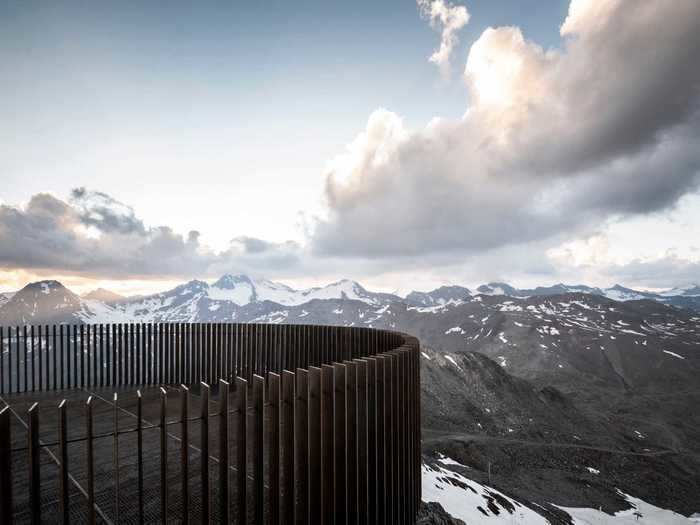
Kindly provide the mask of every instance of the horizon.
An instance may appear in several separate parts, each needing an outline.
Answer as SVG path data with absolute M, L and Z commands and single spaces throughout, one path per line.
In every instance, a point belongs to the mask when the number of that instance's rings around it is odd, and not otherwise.
M 634 290 L 664 290 L 700 282 L 700 153 L 696 147 L 700 126 L 700 74 L 692 59 L 700 54 L 697 2 L 661 0 L 644 6 L 629 0 L 528 2 L 471 0 L 333 4 L 309 0 L 293 6 L 282 3 L 262 5 L 112 4 L 97 6 L 34 2 L 10 3 L 0 7 L 0 74 L 6 80 L 0 105 L 0 136 L 4 137 L 0 168 L 0 289 L 11 291 L 40 279 L 55 279 L 77 290 L 104 288 L 126 295 L 155 293 L 192 278 L 210 280 L 226 272 L 256 274 L 300 289 L 348 278 L 380 292 L 428 291 L 447 284 L 472 288 L 486 282 L 518 283 L 520 289 L 571 282 L 604 288 L 620 283 Z
M 661 293 L 689 289 L 699 287 L 698 283 L 690 282 L 683 285 L 669 288 L 642 288 L 636 289 L 621 283 L 615 283 L 609 286 L 597 286 L 586 283 L 572 283 L 556 282 L 536 285 L 531 287 L 503 281 L 491 281 L 468 285 L 456 283 L 444 284 L 428 289 L 387 290 L 377 289 L 366 286 L 361 282 L 353 279 L 344 278 L 336 281 L 320 283 L 316 285 L 298 288 L 280 280 L 257 277 L 246 274 L 225 273 L 217 278 L 207 279 L 192 278 L 171 284 L 152 292 L 144 293 L 123 294 L 112 288 L 106 288 L 102 286 L 92 287 L 88 285 L 79 286 L 74 288 L 58 279 L 44 279 L 28 282 L 17 289 L 0 289 L 0 293 L 15 293 L 28 286 L 49 282 L 55 282 L 82 297 L 94 292 L 103 291 L 114 293 L 121 295 L 126 299 L 162 294 L 193 282 L 203 282 L 212 287 L 220 280 L 227 277 L 245 277 L 255 282 L 266 281 L 287 286 L 296 291 L 303 291 L 315 288 L 322 288 L 346 282 L 357 284 L 369 292 L 378 293 L 387 293 L 403 298 L 412 292 L 425 293 L 433 292 L 443 287 L 457 286 L 463 288 L 476 295 L 480 295 L 478 288 L 482 286 L 505 285 L 510 286 L 517 290 L 523 290 L 561 286 L 570 287 L 586 287 L 603 291 L 619 287 L 637 292 L 648 293 Z

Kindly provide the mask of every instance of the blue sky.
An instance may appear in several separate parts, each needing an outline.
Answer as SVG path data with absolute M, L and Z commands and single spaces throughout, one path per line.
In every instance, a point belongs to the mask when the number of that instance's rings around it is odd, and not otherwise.
M 447 79 L 427 59 L 440 42 L 440 35 L 419 12 L 414 1 L 372 2 L 54 2 L 4 2 L 0 7 L 0 77 L 3 81 L 0 103 L 0 201 L 9 207 L 26 206 L 33 196 L 44 191 L 67 201 L 72 188 L 85 187 L 130 206 L 147 227 L 166 225 L 182 235 L 197 229 L 208 250 L 225 251 L 234 237 L 249 236 L 280 244 L 288 240 L 308 245 L 304 227 L 328 211 L 324 195 L 329 161 L 339 155 L 367 125 L 369 116 L 380 107 L 400 116 L 406 130 L 422 130 L 435 117 L 459 120 L 474 101 L 463 72 L 472 46 L 488 27 L 513 26 L 542 48 L 564 50 L 560 30 L 569 10 L 569 1 L 466 1 L 471 20 L 458 32 L 459 42 L 449 57 L 453 72 Z M 386 288 L 403 287 L 408 274 L 386 271 L 395 256 L 406 258 L 402 251 L 379 260 L 374 255 L 350 254 L 368 260 L 358 276 Z M 334 277 L 340 258 L 303 265 L 307 270 L 275 271 L 280 277 L 307 281 L 318 275 Z M 458 256 L 427 281 L 476 279 L 479 272 L 461 270 Z M 555 245 L 536 247 L 540 253 L 599 233 L 604 224 L 557 238 Z M 428 265 L 432 276 L 443 248 L 420 254 L 425 263 L 409 270 L 423 275 Z M 22 265 L 6 263 L 7 280 L 15 278 Z M 36 268 L 36 272 L 62 272 L 61 268 Z M 498 272 L 508 278 L 507 268 Z

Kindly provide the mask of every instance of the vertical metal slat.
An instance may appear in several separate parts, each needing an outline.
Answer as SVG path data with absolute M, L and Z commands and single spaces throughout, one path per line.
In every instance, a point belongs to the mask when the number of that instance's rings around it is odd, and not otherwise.
M 67 402 L 64 398 L 58 406 L 58 413 L 59 423 L 58 427 L 59 457 L 59 501 L 62 524 L 69 525 L 70 521 L 69 488 L 68 481 L 68 458 L 67 435 L 67 425 L 66 410 Z
M 229 470 L 229 425 L 228 421 L 229 403 L 229 383 L 221 379 L 219 382 L 219 491 L 219 515 L 220 523 L 228 525 L 230 512 Z

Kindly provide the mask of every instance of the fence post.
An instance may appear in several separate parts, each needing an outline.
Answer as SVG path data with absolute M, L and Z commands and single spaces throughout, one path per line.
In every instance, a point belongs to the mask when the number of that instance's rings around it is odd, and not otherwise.
M 228 420 L 229 404 L 229 383 L 223 380 L 219 380 L 219 515 L 220 523 L 225 524 L 229 523 L 230 505 L 229 480 L 229 424 Z
M 160 465 L 161 521 L 164 525 L 167 525 L 168 521 L 167 513 L 168 509 L 168 467 L 167 444 L 167 428 L 166 423 L 167 401 L 167 391 L 162 387 L 160 387 Z
M 98 362 L 101 367 L 101 361 L 98 361 L 98 348 L 97 325 L 92 325 L 91 332 L 92 330 L 92 375 L 93 379 L 91 383 L 93 387 L 98 385 Z
M 348 491 L 347 476 L 348 472 L 347 429 L 347 394 L 346 390 L 347 376 L 347 369 L 345 364 L 337 363 L 333 365 L 335 378 L 335 393 L 333 434 L 334 432 L 335 488 L 336 504 L 335 513 L 337 525 L 346 525 L 348 516 Z
M 11 327 L 8 327 L 8 345 L 7 370 L 8 386 L 7 393 L 12 393 L 12 355 L 11 332 Z M 3 346 L 4 344 L 4 332 L 2 335 Z M 4 345 L 2 349 L 4 352 Z M 1 327 L 0 330 L 4 330 Z
M 318 446 L 315 451 L 310 450 L 309 437 L 309 429 L 311 425 L 311 407 L 309 401 L 309 376 L 311 372 L 311 367 L 308 371 L 297 368 L 296 373 L 296 391 L 294 411 L 294 451 L 292 479 L 294 490 L 292 503 L 294 507 L 294 524 L 299 525 L 307 525 L 309 517 L 309 489 L 312 476 L 317 476 L 318 463 L 311 464 L 311 456 L 318 458 Z M 321 493 L 315 493 L 315 497 L 319 498 Z M 314 423 L 318 423 L 318 419 L 314 417 Z M 318 432 L 315 427 L 313 430 Z
M 0 525 L 10 525 L 12 522 L 12 486 L 11 429 L 10 410 L 9 406 L 4 406 L 0 412 Z
M 369 406 L 368 399 L 368 364 L 366 360 L 356 359 L 357 381 L 356 408 L 357 424 L 357 474 L 358 498 L 357 503 L 358 513 L 357 524 L 367 525 L 374 522 L 370 520 L 369 497 L 370 486 L 373 480 L 369 472 L 368 435 Z
M 375 455 L 377 463 L 377 513 L 379 517 L 379 522 L 384 523 L 388 523 L 389 514 L 388 510 L 387 499 L 389 495 L 388 484 L 388 479 L 386 437 L 386 422 L 387 414 L 385 401 L 386 383 L 386 361 L 384 356 L 378 355 L 376 358 L 376 410 L 375 414 L 376 422 L 376 436 Z
M 34 325 L 31 326 L 32 334 L 32 389 L 35 390 L 36 383 L 38 382 L 38 390 L 42 391 L 42 376 L 41 341 L 41 325 L 38 326 L 38 344 L 35 338 Z M 38 358 L 38 379 L 36 376 L 36 366 L 37 356 Z
M 35 390 L 35 379 L 36 357 L 35 334 L 34 329 L 34 325 L 30 325 L 30 335 L 31 355 L 31 374 L 30 372 L 31 380 L 31 391 L 34 392 Z M 25 327 L 25 346 L 26 344 L 26 324 Z
M 209 524 L 210 508 L 209 471 L 209 407 L 210 389 L 208 384 L 201 382 L 200 385 L 201 409 L 200 416 L 200 432 L 201 466 L 200 470 L 201 482 L 201 496 L 202 502 L 201 513 L 202 515 L 201 524 Z
M 80 384 L 81 388 L 84 388 L 86 383 L 85 380 L 85 357 L 84 334 L 85 332 L 83 323 L 81 324 L 79 334 L 80 332 L 80 347 L 79 351 L 80 355 L 80 369 L 81 367 L 80 376 Z
M 358 461 L 359 433 L 357 397 L 358 399 L 358 364 L 353 361 L 345 361 L 344 365 L 346 369 L 346 416 L 345 420 L 346 430 L 346 444 L 345 448 L 347 500 L 347 522 L 354 525 L 358 522 L 360 509 L 358 505 L 359 501 L 359 465 Z M 351 351 L 353 346 L 347 346 Z
M 119 422 L 118 393 L 113 393 L 113 427 L 114 431 L 113 436 L 113 456 L 114 474 L 115 490 L 114 494 L 115 502 L 115 522 L 119 523 L 120 505 L 120 475 L 119 448 Z
M 28 360 L 27 330 L 27 326 L 25 324 L 22 328 L 23 338 L 23 345 L 24 367 L 23 369 L 24 373 L 24 392 L 29 392 L 28 373 L 28 369 L 29 365 Z
M 334 448 L 335 444 L 334 423 L 335 388 L 335 378 L 333 366 L 324 364 L 321 370 L 321 414 L 320 429 L 321 453 L 321 483 L 323 487 L 322 518 L 324 524 L 329 525 L 335 523 L 335 507 Z
M 280 406 L 281 392 L 280 377 L 277 373 L 268 373 L 268 421 L 269 425 L 268 434 L 268 456 L 267 460 L 268 468 L 269 498 L 269 511 L 270 523 L 274 525 L 278 524 L 280 517 L 280 485 L 279 481 L 280 471 Z
M 285 370 L 282 374 L 282 395 L 280 415 L 281 453 L 281 487 L 282 503 L 280 511 L 280 523 L 294 520 L 294 474 L 295 404 L 295 374 Z
M 41 473 L 40 464 L 39 425 L 39 420 L 38 416 L 39 410 L 38 403 L 35 402 L 30 408 L 28 412 L 29 419 L 28 432 L 28 455 L 29 477 L 29 506 L 32 525 L 41 525 Z
M 385 435 L 387 440 L 388 473 L 387 478 L 389 489 L 391 523 L 399 523 L 398 516 L 398 496 L 397 483 L 398 479 L 397 468 L 397 461 L 396 434 L 398 430 L 396 426 L 395 395 L 396 389 L 395 380 L 396 362 L 394 354 L 387 354 L 386 359 L 388 366 L 387 374 L 388 378 L 385 402 L 387 407 L 387 426 Z
M 368 488 L 368 523 L 375 523 L 379 521 L 377 495 L 378 487 L 377 447 L 377 360 L 373 357 L 364 357 L 363 360 L 367 363 L 367 368 L 366 372 L 367 376 L 366 395 L 367 416 L 366 420 L 367 428 L 367 454 Z
M 128 324 L 128 333 L 129 337 L 128 341 L 129 351 L 129 384 L 132 385 L 138 382 L 136 378 L 137 376 L 136 372 L 137 364 L 134 360 L 138 357 L 135 353 L 135 333 L 134 335 L 136 325 L 133 322 Z
M 58 428 L 59 454 L 60 458 L 59 469 L 59 501 L 63 525 L 68 525 L 70 522 L 68 472 L 67 426 L 66 409 L 67 402 L 64 398 L 58 406 L 58 411 L 59 423 Z
M 139 524 L 144 524 L 144 512 L 143 461 L 143 429 L 142 406 L 142 395 L 140 390 L 137 390 L 137 420 L 136 424 L 137 444 L 137 474 L 138 498 L 138 504 Z
M 264 416 L 265 394 L 265 379 L 257 374 L 253 376 L 253 408 L 252 413 L 253 421 L 251 426 L 253 431 L 253 438 L 251 443 L 253 448 L 253 466 L 254 470 L 253 493 L 254 506 L 253 513 L 254 523 L 263 523 L 265 498 L 264 493 L 264 456 L 263 452 L 264 448 L 263 442 L 264 436 Z
M 106 368 L 108 372 L 109 356 L 105 356 L 104 347 L 105 336 L 104 329 L 104 325 L 100 323 L 99 328 L 99 337 L 100 341 L 99 348 L 100 360 L 99 381 L 99 386 L 103 388 L 104 384 L 105 368 Z
M 181 404 L 180 408 L 181 430 L 181 472 L 182 494 L 182 524 L 187 525 L 189 522 L 189 423 L 188 419 L 189 415 L 190 397 L 189 389 L 185 385 L 181 385 Z
M 236 377 L 234 399 L 236 422 L 234 429 L 235 436 L 234 441 L 236 448 L 236 465 L 237 469 L 236 478 L 236 507 L 239 524 L 245 524 L 247 515 L 247 420 L 248 398 L 248 382 L 241 377 Z
M 86 443 L 87 477 L 88 521 L 90 525 L 94 525 L 96 521 L 95 510 L 94 479 L 94 457 L 93 438 L 92 395 L 87 400 L 85 405 L 86 423 Z
M 118 363 L 119 357 L 117 353 L 117 325 L 112 325 L 110 344 L 111 364 L 111 376 L 110 374 L 111 381 L 110 385 L 117 385 L 117 373 Z M 108 327 L 108 333 L 109 331 L 109 325 Z

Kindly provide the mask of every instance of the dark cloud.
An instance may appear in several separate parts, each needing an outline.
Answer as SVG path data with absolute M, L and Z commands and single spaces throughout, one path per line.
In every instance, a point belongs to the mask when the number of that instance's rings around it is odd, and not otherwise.
M 690 260 L 673 253 L 669 253 L 662 257 L 650 260 L 642 260 L 638 259 L 622 265 L 612 265 L 605 268 L 605 273 L 613 280 L 617 282 L 632 283 L 641 286 L 656 288 L 667 288 L 694 283 L 700 284 L 700 262 Z
M 199 232 L 191 231 L 184 236 L 165 226 L 147 227 L 132 209 L 106 194 L 78 188 L 72 191 L 68 202 L 45 193 L 34 195 L 24 208 L 0 204 L 0 268 L 73 273 L 91 277 L 125 278 L 136 277 L 174 277 L 213 276 L 230 271 L 251 272 L 293 267 L 298 264 L 300 248 L 296 243 L 274 243 L 250 237 L 236 238 L 227 249 L 217 254 L 199 242 Z
M 87 226 L 93 226 L 103 232 L 124 234 L 137 233 L 141 234 L 145 233 L 146 229 L 142 221 L 135 216 L 134 210 L 106 194 L 101 192 L 89 191 L 83 187 L 71 190 L 71 202 L 79 211 L 80 220 Z
M 326 179 L 326 195 L 330 210 L 328 219 L 319 221 L 313 239 L 315 251 L 328 255 L 374 257 L 427 255 L 437 252 L 464 254 L 562 235 L 587 235 L 610 217 L 630 216 L 668 208 L 684 195 L 697 189 L 700 176 L 700 148 L 696 145 L 700 130 L 700 67 L 700 3 L 695 0 L 660 0 L 653 2 L 611 0 L 594 3 L 574 1 L 562 29 L 562 49 L 548 51 L 525 39 L 516 27 L 488 29 L 471 48 L 465 74 L 473 104 L 461 120 L 437 120 L 418 132 L 407 130 L 397 116 L 383 109 L 372 114 L 364 131 L 349 146 L 346 153 L 333 160 Z

